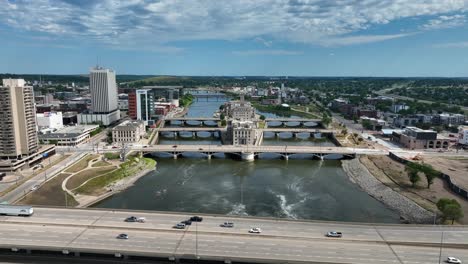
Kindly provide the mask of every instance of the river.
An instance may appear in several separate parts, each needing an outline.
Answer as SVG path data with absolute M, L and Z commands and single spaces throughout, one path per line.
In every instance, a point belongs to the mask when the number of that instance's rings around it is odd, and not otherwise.
M 340 161 L 297 160 L 291 159 L 287 161 L 275 159 L 268 159 L 268 155 L 262 159 L 254 162 L 244 162 L 218 156 L 210 161 L 190 154 L 188 157 L 175 160 L 166 158 L 157 158 L 157 170 L 141 178 L 131 187 L 126 190 L 98 203 L 95 207 L 168 211 L 273 217 L 301 219 L 389 223 L 399 223 L 399 215 L 369 195 L 351 182 L 341 167 Z M 210 117 L 223 101 L 205 100 L 194 101 L 187 116 L 201 116 Z M 315 142 L 308 138 L 292 138 L 265 139 L 264 145 L 284 144 L 291 145 L 328 145 L 333 143 L 327 142 Z M 219 140 L 215 138 L 192 139 L 190 140 L 163 138 L 159 144 L 219 144 Z

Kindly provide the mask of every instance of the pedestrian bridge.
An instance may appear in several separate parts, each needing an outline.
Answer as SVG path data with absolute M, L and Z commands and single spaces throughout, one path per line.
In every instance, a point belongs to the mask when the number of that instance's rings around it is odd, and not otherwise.
M 2 236 L 0 243 L 0 255 L 24 257 L 48 256 L 55 259 L 63 259 L 63 263 L 86 263 L 87 257 L 95 263 L 101 260 L 107 263 L 204 263 L 218 264 L 235 263 L 306 264 L 323 263 L 350 264 L 375 263 L 409 263 L 413 264 L 436 263 L 450 255 L 464 260 L 468 259 L 468 226 L 458 226 L 378 224 L 333 222 L 247 217 L 220 215 L 202 215 L 203 222 L 194 222 L 186 228 L 180 230 L 171 227 L 194 214 L 165 212 L 98 209 L 43 208 L 34 207 L 34 216 L 28 217 L 0 216 L 0 232 Z M 145 223 L 130 223 L 123 220 L 130 216 L 145 217 Z M 330 231 L 338 231 L 343 233 L 343 238 L 329 238 L 324 235 Z M 247 231 L 256 226 L 263 231 L 259 234 L 252 234 Z M 233 222 L 235 227 L 229 228 L 219 227 L 224 222 Z M 117 239 L 118 234 L 127 234 L 129 239 Z

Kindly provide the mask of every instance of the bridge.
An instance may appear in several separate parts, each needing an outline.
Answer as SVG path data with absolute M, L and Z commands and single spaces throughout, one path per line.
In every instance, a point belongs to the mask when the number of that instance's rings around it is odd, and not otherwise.
M 306 126 L 307 123 L 315 123 L 314 127 L 316 126 L 320 126 L 321 124 L 321 120 L 319 119 L 294 118 L 266 118 L 265 121 L 268 122 L 279 122 L 281 126 L 285 126 L 287 122 L 298 122 L 300 127 L 301 126 Z M 181 117 L 179 118 L 169 118 L 165 119 L 165 122 L 180 122 L 184 125 L 188 125 L 188 122 L 197 122 L 201 123 L 198 125 L 206 125 L 206 122 L 210 122 L 210 123 L 219 121 L 220 119 L 219 118 L 201 117 Z M 199 124 L 194 124 L 197 125 Z
M 30 217 L 0 216 L 0 232 L 2 236 L 0 243 L 0 254 L 15 254 L 19 256 L 40 256 L 46 254 L 63 258 L 67 262 L 91 257 L 96 260 L 135 261 L 165 263 L 207 263 L 285 263 L 300 264 L 327 263 L 350 264 L 375 263 L 409 263 L 413 264 L 432 263 L 439 263 L 439 258 L 445 260 L 450 255 L 464 260 L 468 259 L 468 226 L 404 225 L 394 225 L 377 224 L 287 220 L 250 217 L 246 218 L 221 215 L 203 215 L 203 222 L 194 222 L 187 229 L 177 230 L 171 227 L 177 223 L 189 218 L 190 214 L 141 211 L 131 211 L 98 209 L 35 208 L 35 214 Z M 123 220 L 130 216 L 145 217 L 145 223 L 128 223 Z M 343 238 L 328 238 L 323 235 L 331 230 L 343 232 Z M 262 234 L 251 234 L 247 231 L 254 226 L 262 229 Z M 221 228 L 220 224 L 227 221 L 235 223 L 233 228 Z M 116 239 L 117 235 L 123 233 L 128 234 L 128 239 Z
M 232 145 L 152 145 L 148 146 L 133 146 L 131 150 L 146 153 L 167 153 L 172 155 L 175 160 L 184 153 L 200 153 L 205 155 L 209 160 L 214 154 L 221 153 L 234 155 L 244 160 L 253 160 L 263 153 L 274 153 L 279 155 L 284 159 L 288 160 L 291 155 L 302 154 L 308 154 L 319 159 L 329 159 L 352 158 L 359 154 L 378 155 L 386 155 L 388 152 L 372 149 L 358 149 L 343 147 L 327 147 L 305 146 L 254 146 Z

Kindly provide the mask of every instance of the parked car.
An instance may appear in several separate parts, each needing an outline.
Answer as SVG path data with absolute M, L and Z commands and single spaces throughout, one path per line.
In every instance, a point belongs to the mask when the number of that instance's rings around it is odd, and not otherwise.
M 253 233 L 260 234 L 261 233 L 261 229 L 257 227 L 253 227 L 255 228 L 251 228 L 249 231 L 249 233 Z
M 198 216 L 192 216 L 190 219 L 190 221 L 195 222 L 202 222 L 203 218 Z
M 331 231 L 327 233 L 326 236 L 328 237 L 341 238 L 342 236 L 342 232 Z
M 234 227 L 234 223 L 230 222 L 225 222 L 219 226 L 223 227 L 227 227 L 230 228 Z
M 174 226 L 173 227 L 173 228 L 178 229 L 185 229 L 186 225 L 183 223 L 179 223 Z
M 120 239 L 127 239 L 130 237 L 126 234 L 122 233 L 123 234 L 120 234 L 115 238 Z
M 138 222 L 143 223 L 147 220 L 143 217 L 139 217 L 131 216 L 129 218 L 128 216 L 125 220 L 125 222 Z
M 447 259 L 447 263 L 451 263 L 460 264 L 462 263 L 461 260 L 453 257 L 448 257 Z

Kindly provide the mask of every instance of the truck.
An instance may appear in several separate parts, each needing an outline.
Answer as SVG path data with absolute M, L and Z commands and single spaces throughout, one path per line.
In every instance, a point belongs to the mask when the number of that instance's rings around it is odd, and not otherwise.
M 25 206 L 5 205 L 0 205 L 0 215 L 20 216 L 32 216 L 34 211 L 32 206 Z
M 342 236 L 342 232 L 330 231 L 328 232 L 327 232 L 326 236 L 328 237 L 341 238 Z

